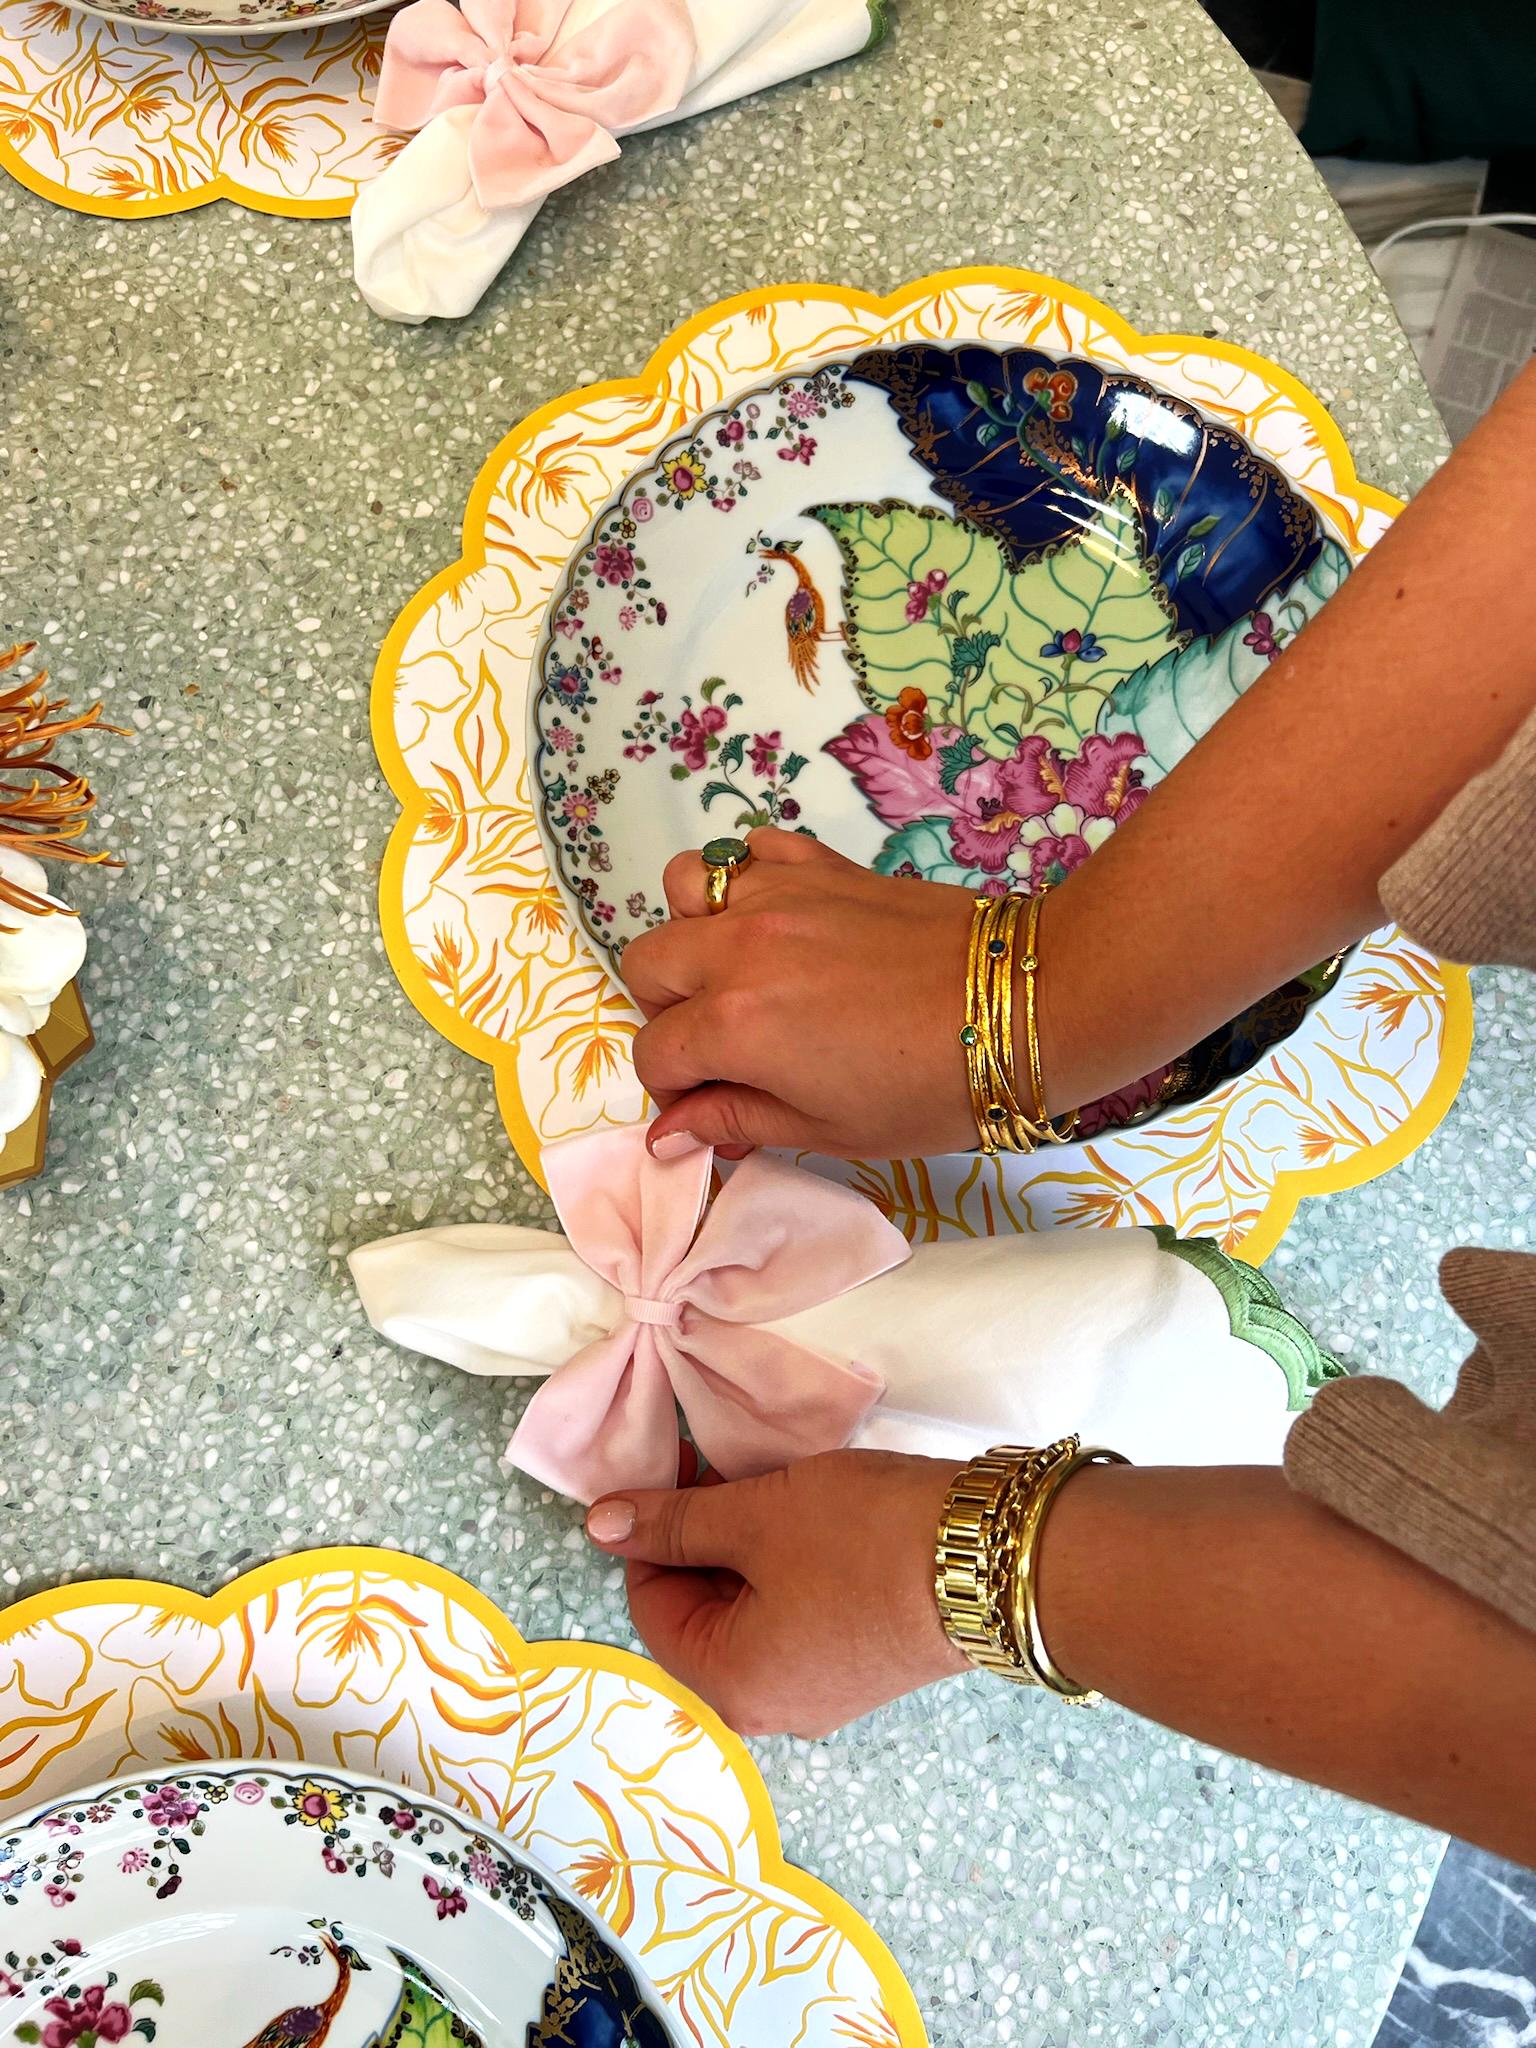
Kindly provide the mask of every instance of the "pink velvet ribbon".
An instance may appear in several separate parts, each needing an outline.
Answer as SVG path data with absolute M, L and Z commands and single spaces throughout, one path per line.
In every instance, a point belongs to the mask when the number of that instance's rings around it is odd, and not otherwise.
M 680 1405 L 703 1457 L 727 1478 L 746 1477 L 845 1443 L 884 1392 L 880 1375 L 854 1362 L 826 1358 L 760 1325 L 823 1303 L 903 1263 L 911 1251 L 902 1234 L 861 1195 L 760 1153 L 742 1161 L 707 1212 L 713 1154 L 706 1149 L 666 1163 L 649 1156 L 640 1125 L 569 1139 L 544 1152 L 548 1184 L 567 1237 L 580 1258 L 622 1295 L 624 1314 L 614 1329 L 562 1365 L 538 1388 L 510 1445 L 511 1458 L 539 1481 L 586 1503 L 614 1489 L 673 1486 L 678 1475 Z
M 413 0 L 394 17 L 388 32 L 374 112 L 376 122 L 413 131 L 451 107 L 478 106 L 469 134 L 469 164 L 476 195 L 485 208 L 532 203 L 620 153 L 613 131 L 674 110 L 683 93 L 696 52 L 696 37 L 685 0 L 617 0 L 595 22 L 565 38 L 560 33 L 572 0 L 463 0 L 462 9 L 446 0 Z

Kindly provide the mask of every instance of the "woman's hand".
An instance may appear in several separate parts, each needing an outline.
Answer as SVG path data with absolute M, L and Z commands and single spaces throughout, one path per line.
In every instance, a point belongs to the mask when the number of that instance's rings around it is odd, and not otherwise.
M 704 870 L 697 852 L 671 861 L 664 877 L 673 921 L 632 941 L 624 955 L 625 979 L 649 1021 L 635 1040 L 635 1065 L 643 1085 L 664 1108 L 653 1127 L 652 1144 L 681 1132 L 718 1147 L 781 1146 L 835 1156 L 907 1157 L 965 1150 L 976 1143 L 958 1034 L 963 1017 L 965 967 L 973 900 L 966 890 L 870 873 L 806 836 L 765 828 L 751 834 L 753 864 L 732 879 L 725 913 L 705 915 Z
M 820 1736 L 909 1691 L 968 1667 L 941 1628 L 934 1590 L 934 1540 L 956 1464 L 875 1452 L 840 1451 L 809 1458 L 759 1479 L 607 1497 L 588 1511 L 588 1533 L 601 1549 L 627 1560 L 631 1616 L 649 1652 L 744 1734 Z

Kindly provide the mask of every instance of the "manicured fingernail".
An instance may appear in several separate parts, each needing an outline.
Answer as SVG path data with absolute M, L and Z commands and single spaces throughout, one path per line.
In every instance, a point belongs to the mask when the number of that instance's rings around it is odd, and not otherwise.
M 587 1533 L 595 1543 L 607 1545 L 616 1544 L 627 1540 L 634 1532 L 636 1513 L 633 1503 L 622 1499 L 601 1501 L 592 1507 L 586 1518 Z
M 650 1146 L 652 1155 L 656 1160 L 667 1161 L 683 1157 L 701 1148 L 701 1141 L 686 1131 L 675 1131 L 657 1138 Z

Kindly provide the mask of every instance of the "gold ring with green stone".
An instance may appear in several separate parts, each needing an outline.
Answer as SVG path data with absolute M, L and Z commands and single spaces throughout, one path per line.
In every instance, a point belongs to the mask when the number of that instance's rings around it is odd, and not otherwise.
M 732 837 L 720 837 L 708 841 L 701 850 L 701 858 L 705 868 L 705 891 L 708 911 L 712 916 L 727 909 L 729 888 L 732 878 L 751 865 L 753 856 L 750 848 L 745 841 Z

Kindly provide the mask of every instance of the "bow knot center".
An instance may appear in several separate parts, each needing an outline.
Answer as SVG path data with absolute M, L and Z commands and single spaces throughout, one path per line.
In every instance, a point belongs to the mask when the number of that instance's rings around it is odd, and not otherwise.
M 495 59 L 485 67 L 482 82 L 482 90 L 487 96 L 493 92 L 504 76 L 523 67 L 514 55 L 504 54 Z
M 624 1298 L 624 1313 L 629 1320 L 639 1324 L 655 1327 L 676 1327 L 681 1321 L 685 1305 L 676 1301 L 665 1301 L 632 1295 Z

